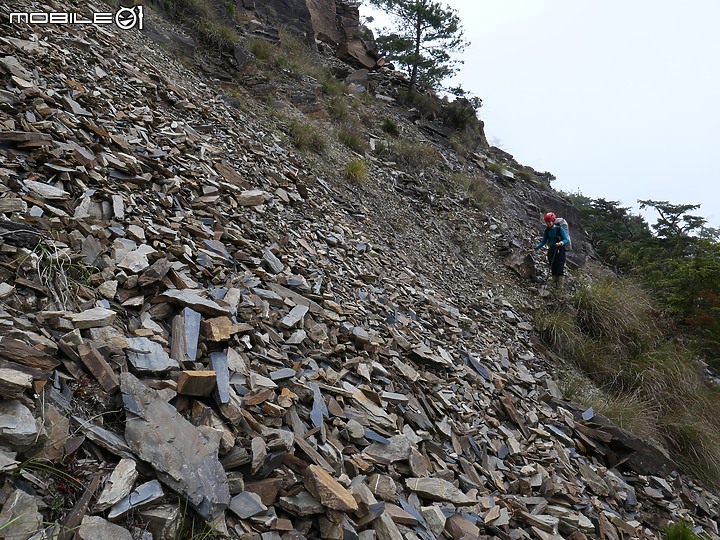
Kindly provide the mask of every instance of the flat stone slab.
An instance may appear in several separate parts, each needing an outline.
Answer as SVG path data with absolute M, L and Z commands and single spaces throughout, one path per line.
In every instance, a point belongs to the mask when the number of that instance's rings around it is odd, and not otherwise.
M 315 499 L 319 501 L 325 507 L 342 512 L 356 511 L 358 507 L 357 503 L 348 490 L 344 487 L 321 467 L 316 465 L 310 465 L 307 469 L 305 474 L 306 486 Z
M 126 352 L 129 361 L 137 371 L 155 373 L 160 373 L 179 368 L 178 362 L 170 357 L 160 344 L 144 337 L 138 338 L 127 338 L 128 348 Z
M 473 505 L 478 501 L 470 498 L 451 483 L 445 480 L 437 478 L 408 478 L 405 485 L 411 490 L 417 493 L 422 497 L 429 500 L 434 501 L 450 502 L 458 506 Z
M 76 314 L 70 314 L 67 316 L 77 329 L 85 329 L 109 326 L 113 323 L 116 317 L 116 313 L 112 310 L 100 307 L 96 307 Z
M 223 307 L 211 300 L 200 296 L 199 291 L 170 289 L 157 297 L 155 301 L 167 301 L 171 303 L 178 304 L 184 307 L 188 307 L 200 313 L 215 316 L 231 315 L 229 308 Z
M 230 495 L 226 473 L 218 458 L 218 439 L 210 440 L 204 432 L 196 428 L 153 390 L 146 386 L 130 373 L 122 373 L 121 378 L 121 389 L 127 416 L 125 435 L 128 444 L 138 456 L 153 467 L 161 481 L 187 499 L 200 515 L 206 518 L 213 518 L 221 514 L 230 504 Z
M 78 530 L 77 535 L 80 540 L 96 540 L 100 539 L 117 540 L 132 540 L 132 535 L 129 531 L 122 527 L 114 524 L 98 516 L 85 516 Z

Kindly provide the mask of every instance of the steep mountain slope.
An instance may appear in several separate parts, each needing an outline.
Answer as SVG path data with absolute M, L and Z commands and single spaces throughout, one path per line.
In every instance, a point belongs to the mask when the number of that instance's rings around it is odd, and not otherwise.
M 167 538 L 191 538 L 206 521 L 217 536 L 279 538 L 657 537 L 668 519 L 689 518 L 711 536 L 717 536 L 717 498 L 678 475 L 670 459 L 598 416 L 564 401 L 552 379 L 553 364 L 535 338 L 529 313 L 542 287 L 505 266 L 507 256 L 532 275 L 534 266 L 519 251 L 536 241 L 538 216 L 550 207 L 572 219 L 572 208 L 503 152 L 492 148 L 457 156 L 436 127 L 389 100 L 351 97 L 365 137 L 383 141 L 382 119 L 395 119 L 401 138 L 423 149 L 422 162 L 402 166 L 392 154 L 366 154 L 367 180 L 351 183 L 341 172 L 359 156 L 332 138 L 334 128 L 312 77 L 280 69 L 274 78 L 252 70 L 235 82 L 208 65 L 194 71 L 141 32 L 89 26 L 9 25 L 7 6 L 2 9 L 0 120 L 0 396 L 1 533 L 7 538 Z M 307 107 L 327 136 L 327 148 L 322 156 L 295 150 L 288 135 Z M 456 175 L 480 180 L 493 198 L 483 210 L 471 205 Z M 180 31 L 146 7 L 146 22 L 164 36 Z M 592 252 L 577 228 L 575 262 L 580 266 Z M 52 9 L 82 12 L 87 6 L 64 1 Z M 28 1 L 12 9 L 40 10 Z

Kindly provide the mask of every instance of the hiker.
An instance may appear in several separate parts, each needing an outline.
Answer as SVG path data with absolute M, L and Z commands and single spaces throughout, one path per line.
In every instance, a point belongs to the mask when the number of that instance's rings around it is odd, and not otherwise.
M 544 220 L 547 226 L 544 232 L 542 241 L 534 248 L 535 252 L 547 244 L 549 246 L 547 256 L 555 287 L 559 288 L 561 284 L 564 273 L 564 269 L 566 257 L 566 249 L 569 239 L 563 228 L 555 224 L 556 214 L 549 212 L 544 216 Z

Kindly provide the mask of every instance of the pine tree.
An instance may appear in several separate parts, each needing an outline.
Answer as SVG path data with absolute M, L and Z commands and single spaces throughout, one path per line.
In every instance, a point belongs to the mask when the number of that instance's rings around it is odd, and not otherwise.
M 414 92 L 418 85 L 436 89 L 442 80 L 454 74 L 457 70 L 455 66 L 462 62 L 452 58 L 450 54 L 462 52 L 469 44 L 463 37 L 463 31 L 456 11 L 432 0 L 369 0 L 370 4 L 388 13 L 394 21 L 394 28 L 381 30 L 376 42 L 379 49 L 391 59 L 397 62 L 407 70 L 410 77 L 410 91 Z

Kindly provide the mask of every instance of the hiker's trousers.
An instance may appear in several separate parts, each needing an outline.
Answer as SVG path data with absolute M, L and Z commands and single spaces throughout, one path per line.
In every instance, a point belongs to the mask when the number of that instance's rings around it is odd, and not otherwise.
M 566 250 L 565 246 L 558 247 L 553 245 L 549 247 L 547 255 L 552 275 L 557 276 L 564 276 L 564 269 L 566 258 Z

